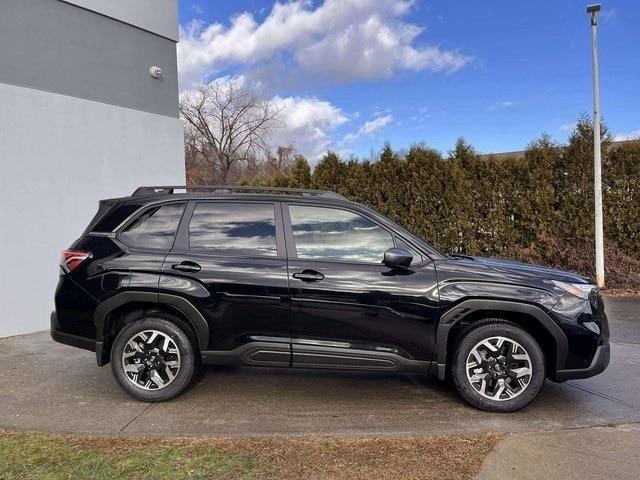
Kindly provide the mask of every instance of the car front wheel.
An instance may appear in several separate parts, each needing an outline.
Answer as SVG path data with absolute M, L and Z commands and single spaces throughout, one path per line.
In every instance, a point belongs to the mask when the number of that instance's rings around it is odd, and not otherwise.
M 470 404 L 483 410 L 498 412 L 511 412 L 525 407 L 537 396 L 544 382 L 545 374 L 544 355 L 536 340 L 523 329 L 511 323 L 498 320 L 492 320 L 472 328 L 462 336 L 455 350 L 451 371 L 453 383 L 461 397 Z

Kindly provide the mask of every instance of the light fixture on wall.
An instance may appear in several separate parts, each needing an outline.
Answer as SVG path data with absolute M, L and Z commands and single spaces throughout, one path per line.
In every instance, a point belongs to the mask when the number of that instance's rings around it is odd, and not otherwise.
M 161 68 L 156 66 L 153 66 L 149 68 L 149 74 L 154 78 L 160 78 L 162 74 L 162 70 Z

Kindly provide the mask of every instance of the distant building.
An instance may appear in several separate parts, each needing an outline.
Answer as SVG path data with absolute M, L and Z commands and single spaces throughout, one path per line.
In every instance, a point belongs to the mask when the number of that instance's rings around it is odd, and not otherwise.
M 509 152 L 501 152 L 497 153 L 481 154 L 480 157 L 483 158 L 497 160 L 502 160 L 510 158 L 514 158 L 521 159 L 525 157 L 525 151 L 511 151 Z
M 525 157 L 525 151 L 511 151 L 509 152 L 503 152 L 495 153 L 481 154 L 480 157 L 483 158 L 497 160 L 502 160 L 510 158 L 520 159 Z M 618 148 L 624 145 L 632 143 L 639 142 L 640 140 L 621 140 L 619 141 L 615 141 L 611 143 L 611 148 Z
M 185 181 L 182 128 L 178 116 L 178 94 L 176 48 L 178 37 L 177 0 L 0 0 L 0 245 L 4 254 L 0 280 L 0 336 L 48 328 L 48 319 L 57 278 L 59 255 L 82 231 L 97 209 L 99 199 L 127 194 L 140 184 L 181 183 Z

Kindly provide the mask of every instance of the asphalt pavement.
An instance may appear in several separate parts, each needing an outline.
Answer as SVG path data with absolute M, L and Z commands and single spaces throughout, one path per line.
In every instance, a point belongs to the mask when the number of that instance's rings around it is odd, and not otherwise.
M 597 377 L 558 384 L 547 381 L 538 398 L 526 409 L 509 414 L 496 414 L 479 411 L 463 403 L 451 388 L 429 375 L 417 376 L 353 373 L 287 369 L 209 367 L 187 392 L 172 401 L 154 404 L 135 401 L 122 392 L 111 374 L 110 367 L 96 367 L 94 354 L 55 343 L 46 332 L 0 339 L 0 427 L 45 431 L 115 435 L 199 436 L 265 436 L 282 435 L 383 436 L 448 434 L 488 431 L 513 432 L 549 431 L 587 427 L 624 425 L 640 422 L 640 377 L 637 373 L 640 362 L 640 297 L 610 297 L 605 300 L 612 333 L 612 359 L 609 368 Z

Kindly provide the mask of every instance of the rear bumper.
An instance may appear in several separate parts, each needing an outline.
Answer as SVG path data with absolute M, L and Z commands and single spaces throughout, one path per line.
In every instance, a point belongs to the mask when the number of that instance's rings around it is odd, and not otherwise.
M 64 332 L 59 329 L 56 312 L 51 312 L 50 323 L 51 326 L 50 331 L 51 338 L 55 341 L 59 343 L 95 352 L 96 350 L 96 343 L 94 339 L 84 337 Z
M 610 347 L 609 343 L 605 343 L 605 344 L 598 346 L 590 366 L 583 369 L 573 369 L 557 370 L 553 379 L 555 381 L 560 382 L 573 379 L 582 379 L 591 377 L 601 373 L 608 367 L 610 360 Z

